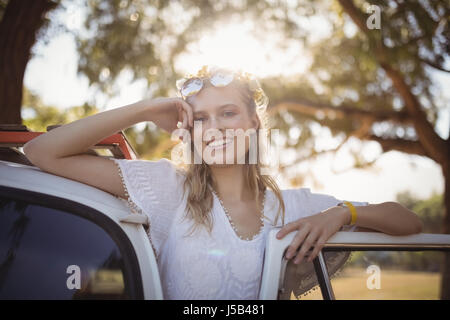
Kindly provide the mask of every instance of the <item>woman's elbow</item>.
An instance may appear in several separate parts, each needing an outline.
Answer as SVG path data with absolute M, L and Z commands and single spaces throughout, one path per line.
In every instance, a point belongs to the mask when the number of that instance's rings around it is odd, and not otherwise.
M 417 234 L 423 232 L 424 227 L 424 223 L 423 222 L 417 214 L 412 211 L 410 211 L 411 215 L 411 223 L 409 224 L 410 226 L 410 234 Z
M 399 203 L 397 202 L 390 202 L 390 204 L 396 206 L 396 210 L 403 210 L 406 214 L 404 217 L 404 222 L 406 222 L 402 225 L 407 229 L 403 231 L 404 235 L 415 234 L 423 232 L 424 227 L 424 223 L 416 213 L 408 209 Z
M 417 222 L 415 224 L 415 232 L 413 233 L 422 233 L 424 228 L 424 224 L 420 218 L 416 215 L 417 219 Z

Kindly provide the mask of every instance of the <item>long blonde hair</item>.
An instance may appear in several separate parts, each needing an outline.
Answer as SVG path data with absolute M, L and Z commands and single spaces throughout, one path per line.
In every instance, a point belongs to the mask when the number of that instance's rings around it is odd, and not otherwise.
M 209 165 L 202 160 L 202 164 L 196 164 L 193 162 L 195 149 L 191 140 L 191 151 L 189 164 L 183 163 L 185 179 L 183 186 L 184 196 L 188 192 L 184 218 L 189 218 L 193 223 L 190 234 L 200 226 L 205 227 L 210 234 L 212 230 L 212 221 L 210 213 L 213 205 L 213 194 L 208 185 L 215 187 Z M 260 194 L 268 188 L 273 191 L 279 202 L 278 211 L 275 218 L 274 225 L 281 214 L 282 222 L 284 226 L 285 207 L 281 192 L 275 180 L 269 175 L 262 175 L 260 158 L 258 154 L 256 164 L 249 164 L 248 158 L 250 153 L 247 151 L 245 164 L 246 168 L 245 183 L 252 189 L 259 204 Z M 248 84 L 234 80 L 230 85 L 237 89 L 244 101 L 251 116 L 256 112 L 259 122 L 259 129 L 267 128 L 268 117 L 265 111 L 257 110 L 255 102 Z M 204 86 L 211 86 L 207 81 Z M 257 153 L 261 152 L 259 147 Z

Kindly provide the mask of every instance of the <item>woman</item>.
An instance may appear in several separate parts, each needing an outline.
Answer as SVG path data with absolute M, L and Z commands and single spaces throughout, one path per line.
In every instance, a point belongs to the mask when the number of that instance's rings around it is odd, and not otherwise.
M 281 227 L 278 238 L 296 230 L 296 234 L 285 256 L 299 263 L 306 258 L 310 261 L 317 255 L 329 237 L 346 226 L 352 225 L 351 231 L 367 230 L 378 231 L 394 235 L 405 235 L 422 232 L 422 223 L 414 213 L 394 201 L 371 205 L 365 202 L 344 202 L 329 195 L 311 193 L 308 188 L 280 190 L 270 176 L 263 174 L 259 156 L 251 163 L 250 151 L 256 135 L 244 136 L 244 145 L 237 132 L 263 129 L 267 99 L 257 81 L 250 74 L 204 67 L 195 75 L 176 82 L 182 98 L 163 98 L 149 99 L 81 119 L 57 128 L 30 141 L 24 147 L 24 152 L 32 163 L 46 171 L 97 187 L 126 200 L 132 210 L 147 215 L 150 221 L 149 236 L 157 258 L 165 299 L 258 299 L 266 234 L 272 227 Z M 142 121 L 151 121 L 167 132 L 181 134 L 188 151 L 188 162 L 180 165 L 166 158 L 155 161 L 116 159 L 106 159 L 84 154 L 92 146 L 108 136 Z M 234 135 L 227 135 L 230 129 Z M 194 139 L 200 133 L 200 140 Z

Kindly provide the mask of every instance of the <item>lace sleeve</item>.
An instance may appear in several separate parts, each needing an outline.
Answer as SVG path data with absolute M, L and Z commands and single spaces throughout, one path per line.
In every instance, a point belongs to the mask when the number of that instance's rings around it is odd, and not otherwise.
M 184 176 L 178 167 L 170 160 L 163 158 L 157 161 L 120 159 L 110 158 L 117 166 L 119 175 L 121 178 L 125 192 L 127 204 L 132 212 L 144 214 L 148 216 L 150 224 L 148 231 L 149 237 L 156 254 L 159 255 L 161 245 L 166 240 L 171 223 L 175 215 L 177 208 L 181 205 L 183 194 L 182 186 Z

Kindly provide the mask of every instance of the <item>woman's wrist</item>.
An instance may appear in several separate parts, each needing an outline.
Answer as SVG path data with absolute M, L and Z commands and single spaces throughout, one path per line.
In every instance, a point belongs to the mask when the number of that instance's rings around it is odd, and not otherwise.
M 352 217 L 351 213 L 349 208 L 345 206 L 337 206 L 333 209 L 337 210 L 337 214 L 340 216 L 342 225 L 350 225 Z
M 152 99 L 144 99 L 133 104 L 132 106 L 135 108 L 136 112 L 136 122 L 149 121 L 153 121 L 153 118 L 155 114 L 154 109 L 154 104 L 152 103 Z

